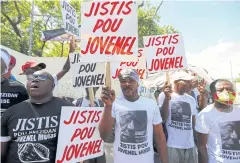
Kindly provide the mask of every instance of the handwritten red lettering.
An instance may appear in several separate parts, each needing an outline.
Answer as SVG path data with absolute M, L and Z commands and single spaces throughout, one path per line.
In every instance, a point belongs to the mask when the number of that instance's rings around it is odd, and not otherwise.
M 69 147 L 70 146 L 66 146 L 64 149 L 64 152 L 62 158 L 58 160 L 57 159 L 57 163 L 63 163 L 70 160 L 74 157 L 75 159 L 89 155 L 90 155 L 102 152 L 100 148 L 102 144 L 102 140 L 94 140 L 96 141 L 91 141 L 83 143 L 77 144 L 73 144 Z
M 123 21 L 122 17 L 121 19 L 115 19 L 113 20 L 110 18 L 106 19 L 105 21 L 102 19 L 98 19 L 93 29 L 94 34 L 98 29 L 102 28 L 101 29 L 101 31 L 105 33 L 109 31 L 110 30 L 112 32 L 116 32 L 119 28 Z
M 99 48 L 99 50 L 100 54 L 111 55 L 133 55 L 133 53 L 132 48 L 136 40 L 136 37 L 123 37 L 109 36 L 105 38 L 101 37 L 95 37 L 94 40 L 91 36 L 89 39 L 87 44 L 86 49 L 81 50 L 81 52 L 83 55 L 90 54 L 95 54 Z M 109 46 L 113 47 L 112 48 L 112 50 L 110 50 Z
M 131 6 L 133 3 L 133 1 L 127 1 L 129 2 L 121 1 L 123 2 L 116 1 L 112 1 L 110 2 L 93 2 L 91 5 L 90 9 L 88 13 L 84 13 L 84 16 L 88 17 L 93 16 L 97 16 L 99 13 L 102 17 L 103 16 L 110 14 L 108 15 L 113 15 L 115 12 L 118 15 L 124 14 L 122 15 L 127 15 L 132 12 Z
M 175 47 L 173 46 L 174 47 L 169 47 L 159 48 L 157 49 L 156 56 L 163 55 L 164 56 L 169 55 L 173 55 L 174 51 L 175 51 Z
M 79 123 L 77 124 L 90 123 L 96 122 L 94 123 L 96 123 L 100 121 L 100 116 L 102 112 L 103 111 L 96 111 L 90 110 L 86 111 L 86 110 L 84 111 L 73 111 L 69 119 L 68 120 L 64 120 L 64 124 L 67 125 Z
M 149 37 L 148 41 L 149 42 L 145 43 L 145 47 L 157 46 L 172 45 L 172 44 L 174 45 L 178 43 L 179 41 L 179 34 L 175 34 L 173 35 L 166 35 L 154 37 Z
M 82 129 L 81 128 L 77 128 L 71 138 L 71 142 L 73 142 L 76 138 L 80 138 L 78 139 L 83 140 L 87 138 L 88 139 L 90 139 L 93 135 L 95 131 L 96 127 L 86 127 Z
M 165 58 L 156 59 L 152 59 L 151 66 L 151 68 L 149 70 L 150 72 L 153 71 L 166 70 L 178 68 L 183 68 L 183 58 L 181 55 L 181 57 Z

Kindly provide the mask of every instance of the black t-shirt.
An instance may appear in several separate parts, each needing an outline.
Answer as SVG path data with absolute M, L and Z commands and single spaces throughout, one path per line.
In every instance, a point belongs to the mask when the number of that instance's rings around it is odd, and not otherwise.
M 54 163 L 55 161 L 57 146 L 58 135 L 60 118 L 61 108 L 63 106 L 73 106 L 72 104 L 65 100 L 55 97 L 50 101 L 43 104 L 32 104 L 27 100 L 11 107 L 4 113 L 1 119 L 1 139 L 6 139 L 9 135 L 11 138 L 10 145 L 9 149 L 7 153 L 6 163 L 36 162 L 41 162 Z
M 14 81 L 5 79 L 2 83 L 1 81 L 1 117 L 3 113 L 3 112 L 7 110 L 10 107 L 28 99 L 29 97 L 26 88 L 25 89 L 24 85 L 17 81 Z

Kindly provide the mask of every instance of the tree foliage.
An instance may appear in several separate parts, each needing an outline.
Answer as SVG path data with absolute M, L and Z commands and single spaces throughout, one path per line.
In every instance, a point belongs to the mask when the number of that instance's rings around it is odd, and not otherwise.
M 19 1 L 1 1 L 1 44 L 8 47 L 25 54 L 28 54 L 30 34 L 29 35 L 31 20 L 31 1 L 25 0 Z M 52 41 L 41 41 L 41 31 L 60 28 L 62 27 L 62 21 L 60 4 L 59 0 L 44 1 L 40 0 L 34 0 L 34 12 L 33 37 L 33 45 L 32 49 L 34 56 L 64 56 L 68 55 L 68 45 L 66 42 Z M 143 36 L 152 35 L 156 35 L 168 33 L 173 33 L 178 31 L 171 26 L 167 26 L 159 27 L 160 17 L 157 12 L 161 5 L 157 7 L 153 7 L 148 3 L 145 2 L 138 10 L 138 19 L 139 47 L 143 47 Z M 75 7 L 76 11 L 79 16 L 79 25 L 80 23 L 80 16 L 81 0 L 70 0 L 70 4 Z

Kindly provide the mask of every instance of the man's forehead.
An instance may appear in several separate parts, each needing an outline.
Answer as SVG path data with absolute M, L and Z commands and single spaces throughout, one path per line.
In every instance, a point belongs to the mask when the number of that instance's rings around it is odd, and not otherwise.
M 225 81 L 221 81 L 216 83 L 216 88 L 221 87 L 227 87 L 225 86 L 229 87 L 233 87 L 233 84 L 231 82 Z

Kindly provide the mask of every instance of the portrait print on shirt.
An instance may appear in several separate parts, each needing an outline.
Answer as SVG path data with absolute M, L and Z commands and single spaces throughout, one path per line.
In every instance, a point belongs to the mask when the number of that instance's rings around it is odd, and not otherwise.
M 182 122 L 186 123 L 190 123 L 191 121 L 191 111 L 190 104 L 186 102 L 180 101 L 176 101 L 178 102 L 173 102 L 171 105 L 171 117 L 172 121 Z
M 36 159 L 39 162 L 45 162 L 49 161 L 49 157 L 50 153 L 49 149 L 45 146 L 39 143 L 25 143 L 21 144 L 18 144 L 18 155 L 21 162 L 36 162 Z
M 182 130 L 192 130 L 191 117 L 191 108 L 189 103 L 181 101 L 177 101 L 175 102 L 171 102 L 171 124 L 169 124 L 170 126 L 171 127 Z
M 120 134 L 121 142 L 126 143 L 142 143 L 146 141 L 147 141 L 147 112 L 144 110 L 136 110 L 134 111 L 128 111 L 120 112 L 119 117 L 121 131 Z
M 221 136 L 222 144 L 222 149 L 225 150 L 235 150 L 240 151 L 240 121 L 231 121 L 227 122 L 219 123 L 220 132 Z

